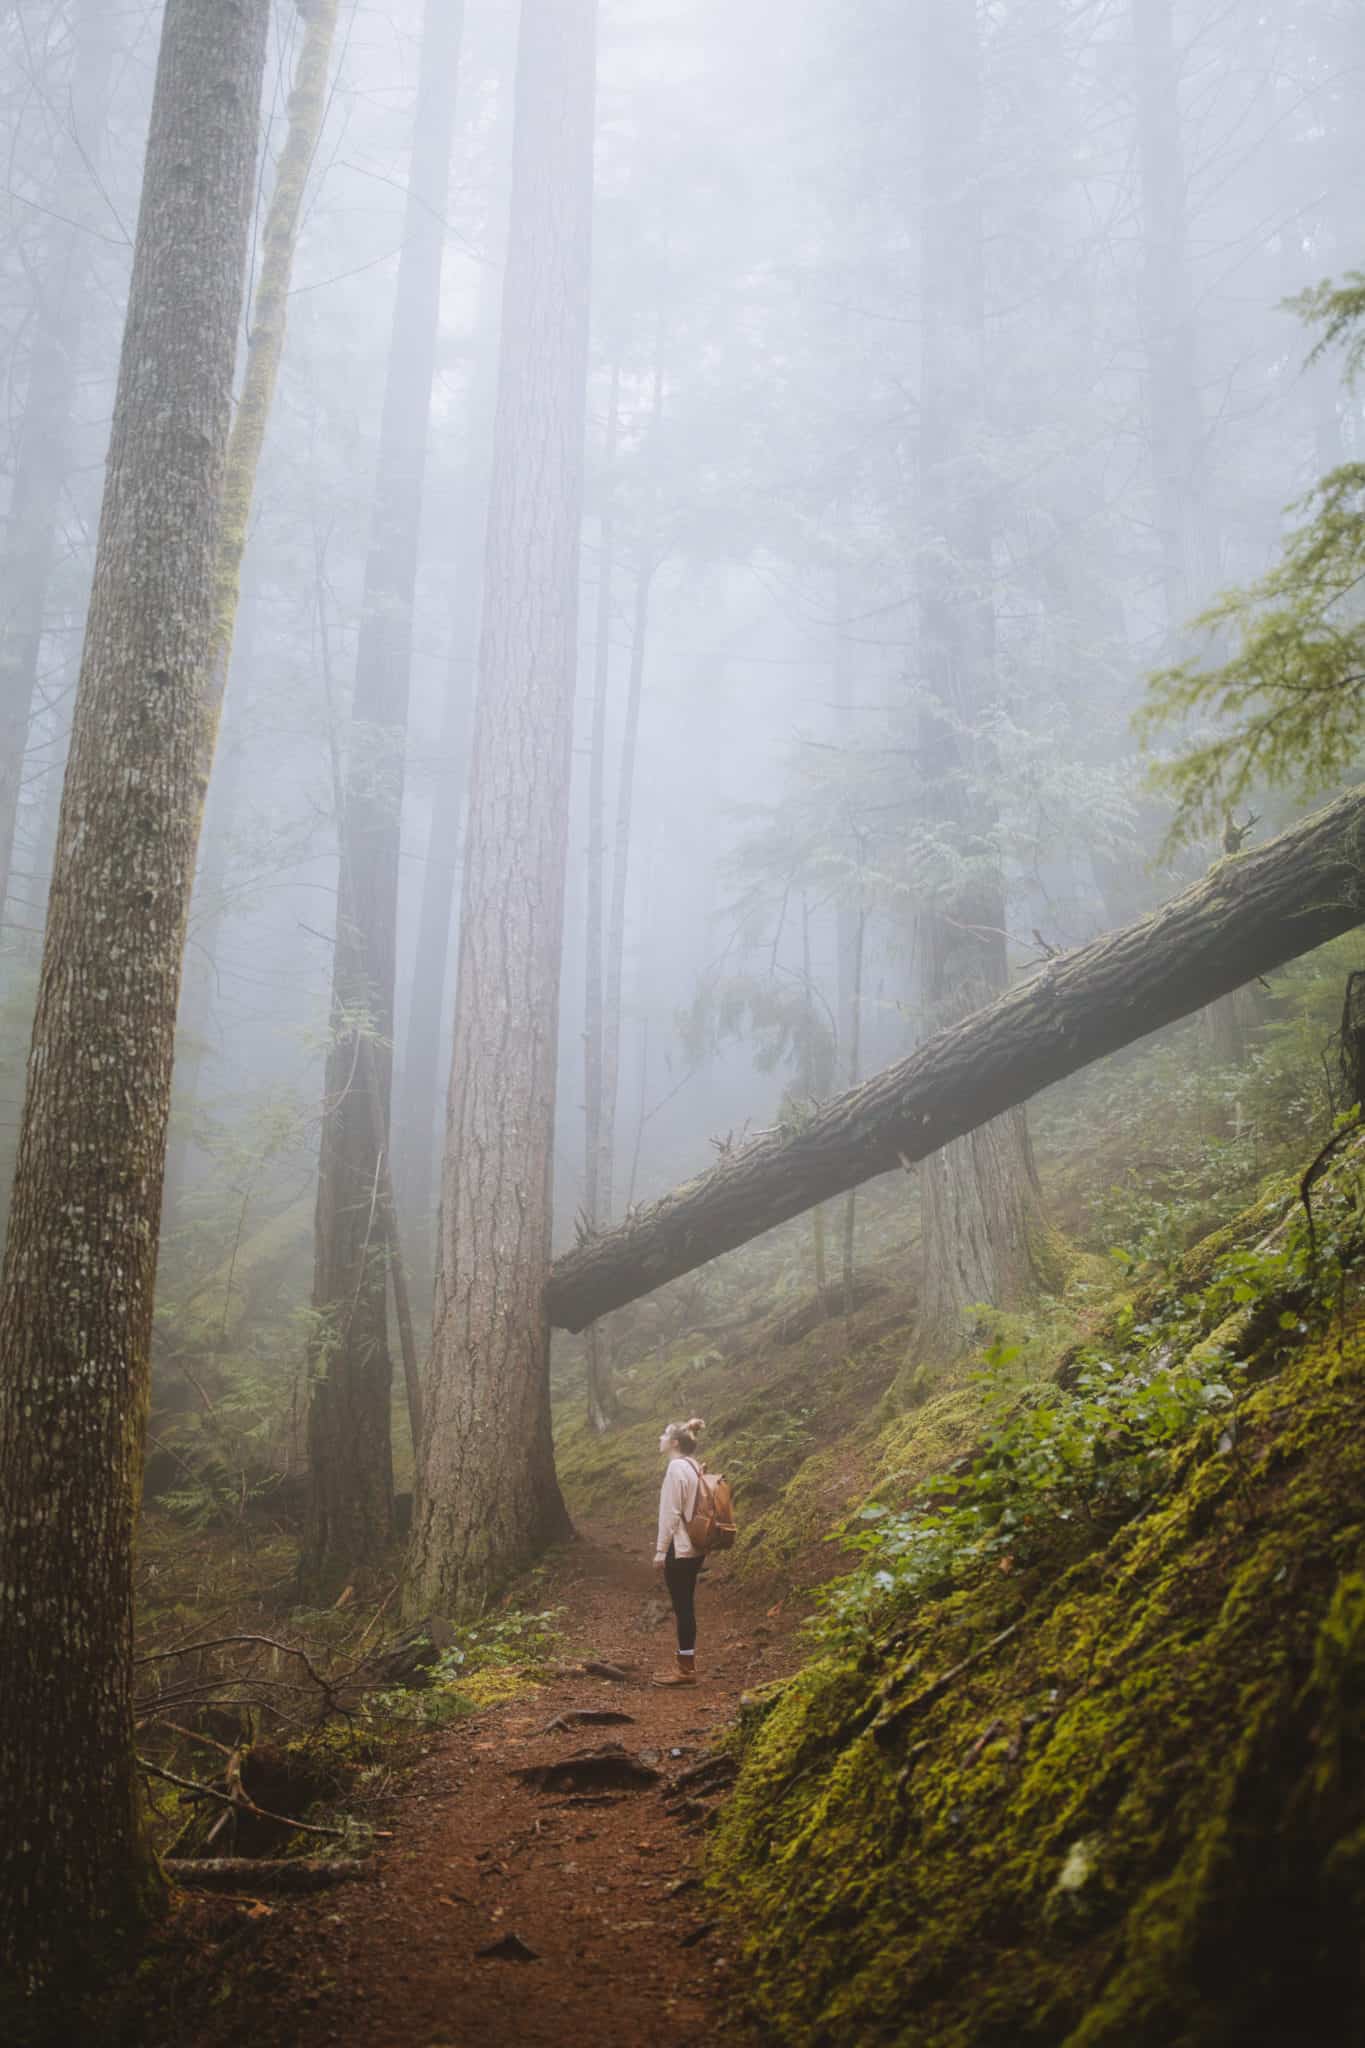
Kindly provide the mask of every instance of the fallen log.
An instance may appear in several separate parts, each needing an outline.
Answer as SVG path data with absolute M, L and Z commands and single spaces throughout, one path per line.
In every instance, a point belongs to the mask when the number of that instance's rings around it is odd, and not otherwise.
M 591 1236 L 553 1263 L 545 1293 L 551 1325 L 573 1331 L 878 1174 L 914 1163 L 1107 1054 L 1113 1053 L 1365 921 L 1365 790 L 1358 788 L 1262 847 L 1218 861 L 1206 876 L 1148 918 L 1047 962 L 1039 973 L 859 1086 L 828 1101 L 801 1126 L 764 1135 L 610 1231 Z
M 172 1881 L 183 1889 L 308 1892 L 327 1888 L 348 1881 L 369 1879 L 378 1875 L 376 1865 L 353 1859 L 315 1860 L 296 1859 L 274 1860 L 234 1857 L 209 1859 L 166 1859 L 161 1866 Z

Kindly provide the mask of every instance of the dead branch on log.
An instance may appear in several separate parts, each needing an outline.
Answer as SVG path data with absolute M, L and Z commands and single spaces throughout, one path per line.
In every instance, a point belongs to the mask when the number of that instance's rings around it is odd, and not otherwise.
M 179 1776 L 141 1756 L 136 1760 L 141 1770 L 194 1796 L 208 1799 L 285 1829 L 342 1840 L 348 1832 L 345 1828 L 309 1823 L 291 1817 L 279 1815 L 261 1807 L 250 1797 L 241 1781 L 240 1770 L 233 1775 L 228 1792 Z M 379 1838 L 392 1839 L 385 1831 L 374 1831 Z

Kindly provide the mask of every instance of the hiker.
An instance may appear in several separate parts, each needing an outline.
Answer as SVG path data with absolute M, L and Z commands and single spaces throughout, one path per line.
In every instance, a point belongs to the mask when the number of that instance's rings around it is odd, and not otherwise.
M 701 1418 L 693 1418 L 683 1424 L 670 1423 L 660 1437 L 659 1451 L 668 1460 L 661 1487 L 655 1565 L 665 1580 L 676 1621 L 678 1647 L 676 1669 L 654 1679 L 656 1685 L 692 1684 L 696 1682 L 695 1655 L 696 1638 L 695 1597 L 697 1580 L 704 1561 L 688 1534 L 687 1522 L 697 1515 L 702 1477 L 694 1456 L 698 1438 L 705 1426 Z

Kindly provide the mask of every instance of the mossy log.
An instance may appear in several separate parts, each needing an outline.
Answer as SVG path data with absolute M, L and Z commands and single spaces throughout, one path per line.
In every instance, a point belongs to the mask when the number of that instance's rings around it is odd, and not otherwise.
M 1226 859 L 1151 917 L 1047 962 L 1042 971 L 869 1080 L 824 1104 L 804 1125 L 767 1133 L 609 1232 L 592 1236 L 554 1262 L 545 1294 L 551 1325 L 577 1331 L 607 1313 L 880 1173 L 915 1163 L 1064 1078 L 1358 925 L 1365 916 L 1365 791 L 1356 789 L 1259 849 Z

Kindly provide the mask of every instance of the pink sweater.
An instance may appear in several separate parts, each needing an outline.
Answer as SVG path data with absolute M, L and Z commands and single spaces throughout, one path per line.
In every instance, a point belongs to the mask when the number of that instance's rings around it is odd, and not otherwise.
M 655 1564 L 664 1563 L 671 1542 L 678 1558 L 689 1558 L 696 1554 L 688 1537 L 685 1522 L 688 1517 L 695 1515 L 698 1503 L 699 1483 L 696 1468 L 690 1460 L 676 1455 L 668 1464 L 661 1487 Z

